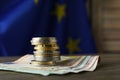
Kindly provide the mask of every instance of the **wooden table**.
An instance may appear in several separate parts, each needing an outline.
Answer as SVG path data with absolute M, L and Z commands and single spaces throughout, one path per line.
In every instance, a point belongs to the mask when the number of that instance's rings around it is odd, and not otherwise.
M 46 77 L 44 76 L 32 74 L 23 73 L 8 71 L 0 71 L 0 80 L 120 80 L 120 54 L 100 54 L 101 60 L 97 68 L 94 72 L 84 72 L 76 74 L 70 73 L 71 74 L 61 75 L 51 75 Z M 0 62 L 12 61 L 17 59 L 20 57 L 0 57 Z

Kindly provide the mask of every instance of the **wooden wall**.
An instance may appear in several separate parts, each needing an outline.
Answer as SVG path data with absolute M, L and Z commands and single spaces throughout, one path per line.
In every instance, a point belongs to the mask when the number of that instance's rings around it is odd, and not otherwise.
M 91 0 L 91 5 L 92 9 L 91 7 L 92 24 L 94 34 L 96 42 L 98 49 L 100 52 L 119 53 L 120 51 L 120 0 Z

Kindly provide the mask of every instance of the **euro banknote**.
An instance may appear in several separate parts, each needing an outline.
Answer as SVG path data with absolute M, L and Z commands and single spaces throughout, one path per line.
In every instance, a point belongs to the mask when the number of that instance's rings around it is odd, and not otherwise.
M 38 66 L 32 65 L 30 64 L 31 60 L 35 59 L 34 58 L 33 55 L 27 54 L 12 62 L 11 61 L 9 62 L 0 63 L 0 70 L 5 70 L 12 71 L 21 72 L 35 74 L 39 74 L 45 76 L 49 76 L 47 75 L 54 74 L 61 75 L 71 73 L 79 73 L 85 71 L 94 71 L 96 68 L 98 63 L 99 57 L 99 55 L 87 55 L 71 56 L 61 56 L 61 61 L 56 62 L 56 65 L 52 66 Z

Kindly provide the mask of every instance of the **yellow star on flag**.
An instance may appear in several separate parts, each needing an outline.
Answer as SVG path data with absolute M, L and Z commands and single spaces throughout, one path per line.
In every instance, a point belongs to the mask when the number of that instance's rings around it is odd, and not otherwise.
M 39 0 L 34 0 L 35 4 L 38 4 Z
M 56 9 L 54 13 L 55 16 L 56 14 L 58 22 L 60 22 L 65 15 L 67 14 L 65 13 L 66 5 L 64 4 L 60 5 L 62 4 L 56 4 Z
M 67 48 L 70 54 L 73 54 L 73 52 L 78 51 L 80 51 L 79 45 L 80 41 L 78 38 L 78 40 L 74 40 L 71 38 L 69 38 L 68 41 Z

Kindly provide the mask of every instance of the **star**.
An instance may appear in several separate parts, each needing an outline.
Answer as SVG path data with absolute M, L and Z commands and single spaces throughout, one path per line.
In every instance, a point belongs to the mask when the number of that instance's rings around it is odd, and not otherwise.
M 39 0 L 34 0 L 35 4 L 38 4 Z
M 54 13 L 55 16 L 56 14 L 58 22 L 60 22 L 65 15 L 66 15 L 65 12 L 66 5 L 65 4 L 59 5 L 61 4 L 56 4 L 56 9 Z
M 79 40 L 74 40 L 71 38 L 69 38 L 68 41 L 67 48 L 70 54 L 73 54 L 73 52 L 78 51 L 80 51 L 79 46 L 80 40 L 78 39 Z

